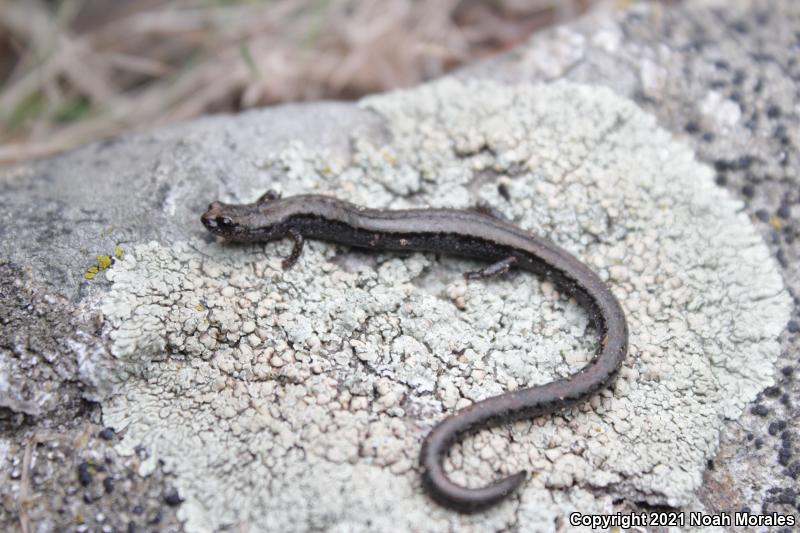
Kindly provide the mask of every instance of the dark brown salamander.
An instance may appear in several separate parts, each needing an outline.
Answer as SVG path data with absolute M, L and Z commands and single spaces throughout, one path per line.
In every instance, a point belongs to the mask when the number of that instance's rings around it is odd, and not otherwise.
M 461 512 L 474 512 L 487 508 L 508 496 L 525 480 L 526 472 L 519 472 L 480 488 L 466 488 L 450 481 L 443 470 L 443 458 L 452 444 L 465 433 L 510 421 L 553 412 L 588 398 L 609 384 L 615 377 L 626 354 L 628 338 L 626 320 L 621 306 L 602 280 L 585 264 L 547 239 L 529 233 L 500 218 L 476 211 L 448 209 L 380 210 L 365 208 L 330 197 L 315 195 L 299 195 L 282 199 L 270 190 L 253 204 L 233 205 L 214 202 L 202 216 L 202 222 L 209 231 L 230 241 L 259 242 L 289 237 L 294 241 L 293 249 L 283 264 L 287 269 L 296 262 L 302 250 L 304 238 L 320 239 L 373 250 L 439 252 L 489 261 L 490 265 L 482 270 L 464 274 L 469 280 L 503 274 L 514 266 L 553 280 L 560 289 L 574 296 L 588 312 L 601 337 L 595 357 L 587 366 L 571 376 L 546 384 L 509 392 L 477 402 L 444 419 L 425 437 L 420 456 L 424 486 L 435 501 Z

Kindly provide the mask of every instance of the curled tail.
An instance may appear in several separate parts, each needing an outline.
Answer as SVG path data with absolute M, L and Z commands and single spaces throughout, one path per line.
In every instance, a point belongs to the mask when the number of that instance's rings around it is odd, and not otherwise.
M 420 465 L 423 470 L 423 485 L 432 498 L 439 503 L 457 511 L 467 513 L 478 512 L 498 503 L 516 490 L 525 480 L 527 473 L 522 471 L 506 477 L 479 488 L 470 488 L 458 485 L 448 478 L 443 467 L 444 456 L 455 441 L 465 434 L 502 423 L 545 414 L 567 407 L 590 396 L 602 388 L 615 377 L 622 358 L 617 358 L 609 365 L 607 360 L 600 357 L 581 371 L 565 379 L 560 379 L 547 384 L 510 392 L 478 402 L 457 412 L 434 427 L 424 440 L 420 455 Z

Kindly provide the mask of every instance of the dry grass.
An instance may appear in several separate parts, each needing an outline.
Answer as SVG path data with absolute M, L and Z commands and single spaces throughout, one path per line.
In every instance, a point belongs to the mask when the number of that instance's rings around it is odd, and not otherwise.
M 102 137 L 178 121 L 210 112 L 233 111 L 280 102 L 326 98 L 354 98 L 367 93 L 411 85 L 436 76 L 461 64 L 512 47 L 538 29 L 586 10 L 593 0 L 429 0 L 274 0 L 270 2 L 211 0 L 0 0 L 0 163 L 50 155 Z

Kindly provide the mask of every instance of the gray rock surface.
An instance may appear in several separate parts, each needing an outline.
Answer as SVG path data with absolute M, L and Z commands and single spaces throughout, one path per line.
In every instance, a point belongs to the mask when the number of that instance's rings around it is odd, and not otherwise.
M 443 81 L 366 100 L 360 107 L 344 104 L 288 106 L 232 117 L 210 118 L 159 132 L 94 145 L 65 156 L 5 172 L 0 249 L 4 313 L 0 381 L 0 451 L 7 457 L 0 474 L 0 526 L 57 530 L 70 525 L 121 531 L 128 527 L 272 529 L 563 529 L 565 510 L 615 512 L 662 504 L 686 509 L 797 512 L 796 321 L 783 330 L 791 308 L 782 283 L 796 294 L 797 77 L 797 5 L 777 2 L 749 8 L 709 3 L 671 10 L 639 6 L 613 17 L 597 16 L 539 37 L 507 57 L 459 73 L 460 79 L 490 78 L 503 83 Z M 438 205 L 467 206 L 485 198 L 527 228 L 549 235 L 598 269 L 621 298 L 632 323 L 631 355 L 618 384 L 579 409 L 478 434 L 455 448 L 449 462 L 454 479 L 474 485 L 522 467 L 537 472 L 518 497 L 485 514 L 463 518 L 434 506 L 420 493 L 415 459 L 421 437 L 446 412 L 510 388 L 548 381 L 582 366 L 592 352 L 593 337 L 583 312 L 548 286 L 522 274 L 491 283 L 465 283 L 458 278 L 466 263 L 427 255 L 368 255 L 314 242 L 292 272 L 278 268 L 287 245 L 225 247 L 206 237 L 196 218 L 210 199 L 249 201 L 270 185 L 290 193 L 321 190 L 374 206 Z M 558 78 L 585 82 L 588 86 L 529 84 Z M 497 189 L 500 183 L 511 193 L 507 202 Z M 102 422 L 121 433 L 99 432 Z M 732 422 L 748 404 L 750 414 Z

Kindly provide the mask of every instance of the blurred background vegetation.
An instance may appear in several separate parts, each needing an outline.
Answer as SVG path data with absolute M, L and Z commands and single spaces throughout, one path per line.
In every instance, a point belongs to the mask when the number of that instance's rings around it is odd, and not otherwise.
M 206 113 L 230 112 L 282 102 L 316 99 L 353 99 L 367 93 L 413 85 L 462 65 L 503 51 L 524 41 L 533 32 L 583 13 L 598 0 L 150 0 L 0 0 L 0 164 L 50 155 L 99 138 L 183 120 Z

